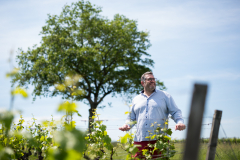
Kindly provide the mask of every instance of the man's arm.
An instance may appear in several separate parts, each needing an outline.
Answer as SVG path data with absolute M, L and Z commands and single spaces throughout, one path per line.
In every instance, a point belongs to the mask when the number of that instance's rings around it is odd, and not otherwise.
M 130 113 L 129 113 L 126 121 L 126 125 L 125 123 L 122 127 L 119 127 L 119 130 L 123 131 L 127 131 L 131 129 L 134 125 L 136 123 L 131 123 L 136 120 L 136 116 L 134 112 L 134 104 L 131 108 Z
M 178 108 L 173 99 L 170 95 L 167 95 L 167 103 L 169 111 L 169 112 L 172 116 L 172 117 L 176 124 L 175 126 L 175 130 L 179 130 L 181 131 L 185 129 L 186 127 L 184 123 L 184 121 L 182 117 L 182 113 L 180 109 Z

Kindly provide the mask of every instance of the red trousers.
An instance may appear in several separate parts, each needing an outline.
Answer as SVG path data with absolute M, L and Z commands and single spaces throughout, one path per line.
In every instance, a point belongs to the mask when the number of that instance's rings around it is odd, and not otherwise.
M 148 141 L 134 142 L 134 145 L 140 145 L 138 146 L 137 147 L 139 151 L 133 156 L 137 158 L 143 159 L 144 157 L 142 154 L 142 150 L 145 149 L 147 149 L 151 151 L 155 148 L 152 148 L 148 147 L 149 142 L 150 144 L 154 144 L 156 143 L 156 139 L 155 141 Z M 161 157 L 161 152 L 159 150 L 155 150 L 153 154 L 152 155 L 152 159 Z

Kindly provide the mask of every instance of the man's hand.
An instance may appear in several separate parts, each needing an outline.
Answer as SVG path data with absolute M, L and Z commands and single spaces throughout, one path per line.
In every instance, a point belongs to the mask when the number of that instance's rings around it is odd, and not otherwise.
M 131 128 L 126 124 L 125 124 L 121 127 L 119 127 L 119 130 L 123 131 L 127 131 Z
M 187 127 L 182 123 L 179 123 L 175 125 L 175 131 L 178 130 L 182 131 L 183 130 Z

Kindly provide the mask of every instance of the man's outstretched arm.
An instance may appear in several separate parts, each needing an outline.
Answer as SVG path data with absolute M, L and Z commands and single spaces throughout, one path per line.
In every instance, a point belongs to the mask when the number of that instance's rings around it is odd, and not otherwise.
M 130 110 L 130 112 L 128 116 L 125 124 L 121 127 L 119 127 L 119 130 L 123 131 L 127 131 L 131 129 L 131 127 L 133 127 L 135 123 L 130 123 L 136 120 L 136 116 L 134 112 L 134 105 L 133 105 Z

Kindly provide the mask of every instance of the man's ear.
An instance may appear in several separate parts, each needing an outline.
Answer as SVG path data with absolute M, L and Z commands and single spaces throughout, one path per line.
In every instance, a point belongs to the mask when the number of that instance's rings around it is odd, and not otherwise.
M 141 81 L 141 85 L 144 86 L 144 81 Z

